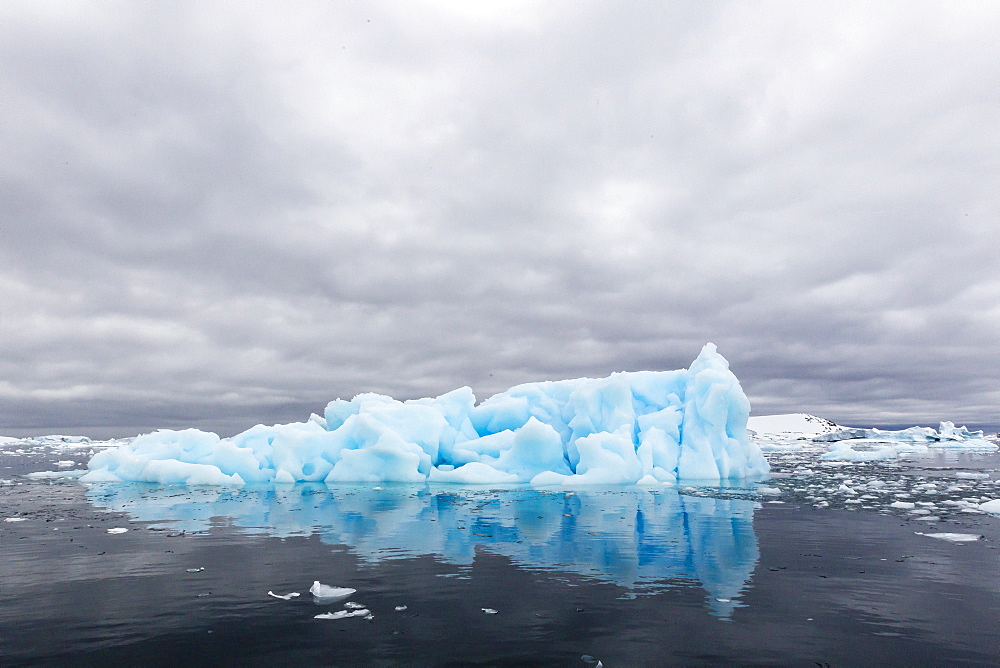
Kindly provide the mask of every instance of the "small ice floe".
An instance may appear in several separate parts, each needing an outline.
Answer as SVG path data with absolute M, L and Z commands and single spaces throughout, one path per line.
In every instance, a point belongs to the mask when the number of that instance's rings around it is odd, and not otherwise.
M 397 612 L 401 612 L 407 610 L 409 606 L 403 605 L 398 605 L 400 606 L 395 606 L 394 610 Z
M 996 499 L 992 500 L 989 500 L 979 504 L 978 507 L 979 510 L 992 514 L 1000 514 L 1000 499 Z
M 373 616 L 368 609 L 359 609 L 355 610 L 342 610 L 335 612 L 322 613 L 314 616 L 315 619 L 327 619 L 331 620 L 355 617 L 373 618 Z
M 79 478 L 86 474 L 88 470 L 64 470 L 62 471 L 41 471 L 29 473 L 25 476 L 30 479 L 40 480 L 50 480 L 66 478 Z
M 364 609 L 367 607 L 363 604 L 351 601 L 349 601 L 343 604 L 346 609 L 357 610 Z
M 718 602 L 724 603 L 728 603 L 731 602 L 731 599 L 725 598 L 716 598 L 715 600 Z
M 781 493 L 780 488 L 774 487 L 756 487 L 756 492 L 763 495 L 780 495 Z
M 206 569 L 203 567 L 200 567 L 196 568 L 190 568 L 186 569 L 187 574 L 188 573 L 196 573 L 204 571 Z
M 122 534 L 127 532 L 129 528 L 118 527 L 113 528 L 106 529 L 108 534 Z
M 293 592 L 286 594 L 282 595 L 276 594 L 270 590 L 266 593 L 270 596 L 278 599 L 287 600 L 300 596 L 300 592 Z
M 6 522 L 14 523 L 15 522 L 21 522 L 26 521 L 27 518 L 21 517 L 8 517 L 3 520 Z
M 345 599 L 356 593 L 356 589 L 343 587 L 335 587 L 322 584 L 315 580 L 309 591 L 315 598 L 324 601 L 333 601 Z
M 988 473 L 959 471 L 954 474 L 956 478 L 967 479 L 987 479 L 990 477 Z
M 907 509 L 907 510 L 915 508 L 915 503 L 912 502 L 896 501 L 888 505 L 889 507 L 899 509 Z
M 63 468 L 67 468 L 75 465 L 75 461 L 69 460 L 56 461 L 56 466 Z
M 936 533 L 929 533 L 915 532 L 916 535 L 926 536 L 940 539 L 952 542 L 974 542 L 980 540 L 981 536 L 977 534 L 959 533 L 948 533 L 944 532 Z
M 490 608 L 482 608 L 481 610 L 486 614 L 498 614 L 498 610 Z

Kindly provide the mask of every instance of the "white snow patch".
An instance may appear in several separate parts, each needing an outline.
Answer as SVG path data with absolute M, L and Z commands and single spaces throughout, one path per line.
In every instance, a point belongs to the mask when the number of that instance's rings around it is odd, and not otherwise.
M 781 436 L 799 439 L 810 439 L 817 435 L 839 431 L 844 428 L 829 420 L 809 414 L 796 413 L 764 416 L 751 416 L 748 420 L 747 427 L 759 436 Z

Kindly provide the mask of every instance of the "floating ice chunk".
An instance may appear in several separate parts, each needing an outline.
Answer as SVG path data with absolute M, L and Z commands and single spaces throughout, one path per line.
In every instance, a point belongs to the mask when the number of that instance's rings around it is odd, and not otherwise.
M 765 495 L 781 495 L 781 489 L 776 487 L 757 487 L 756 490 L 757 493 Z
M 315 598 L 330 602 L 347 598 L 356 593 L 357 589 L 342 587 L 335 587 L 322 584 L 315 580 L 309 591 Z
M 888 505 L 889 507 L 899 509 L 907 509 L 907 510 L 915 508 L 915 503 L 912 502 L 896 501 Z
M 266 593 L 270 596 L 278 599 L 287 600 L 300 596 L 300 592 L 291 592 L 287 594 L 281 595 L 276 594 L 270 590 Z
M 64 470 L 62 471 L 43 471 L 28 473 L 26 477 L 33 479 L 47 479 L 80 478 L 88 472 L 85 470 Z
M 854 450 L 849 443 L 845 441 L 840 441 L 833 445 L 828 452 L 820 456 L 820 459 L 829 462 L 850 462 L 873 461 L 895 459 L 898 457 L 898 448 L 891 446 L 884 446 L 871 450 Z
M 394 611 L 399 612 L 406 611 L 409 607 L 405 605 L 398 605 L 400 606 L 395 606 Z
M 121 534 L 125 533 L 130 529 L 121 527 L 114 528 L 110 528 L 106 530 L 108 534 Z
M 978 509 L 987 513 L 1000 515 L 1000 499 L 994 499 L 979 504 Z
M 322 613 L 314 616 L 315 619 L 323 619 L 332 620 L 349 618 L 354 617 L 372 617 L 370 610 L 366 609 L 357 609 L 355 610 L 344 610 L 333 612 Z
M 955 478 L 968 479 L 989 479 L 990 475 L 988 473 L 978 472 L 973 472 L 959 471 L 954 474 Z
M 482 608 L 482 611 L 486 614 L 498 614 L 498 610 L 490 608 Z
M 56 465 L 61 468 L 67 468 L 71 466 L 75 465 L 75 462 L 71 460 L 62 460 L 56 462 Z
M 938 533 L 929 533 L 915 532 L 916 535 L 919 535 L 931 537 L 952 542 L 972 542 L 980 540 L 981 536 L 977 534 L 959 533 L 948 533 L 944 532 Z
M 344 608 L 348 609 L 355 610 L 365 609 L 367 607 L 363 604 L 357 603 L 358 602 L 348 601 L 343 604 Z
M 199 567 L 197 568 L 190 568 L 186 569 L 186 572 L 191 573 L 196 573 L 204 571 L 206 569 L 203 567 Z
M 26 521 L 27 518 L 21 517 L 8 517 L 4 519 L 4 521 L 9 523 L 13 523 Z
M 815 436 L 812 440 L 816 442 L 836 442 L 845 440 L 862 439 L 867 437 L 867 430 L 856 428 L 846 428 Z
M 942 440 L 976 440 L 985 438 L 982 430 L 974 432 L 969 431 L 965 426 L 959 427 L 955 427 L 954 423 L 949 421 L 941 421 L 939 427 L 939 438 Z
M 965 427 L 956 428 L 952 422 L 942 421 L 937 432 L 933 428 L 916 426 L 897 431 L 876 429 L 846 428 L 817 436 L 812 439 L 818 442 L 835 442 L 864 439 L 898 444 L 907 451 L 925 451 L 927 446 L 936 447 L 991 451 L 998 449 L 997 445 L 985 440 L 982 431 L 972 432 Z

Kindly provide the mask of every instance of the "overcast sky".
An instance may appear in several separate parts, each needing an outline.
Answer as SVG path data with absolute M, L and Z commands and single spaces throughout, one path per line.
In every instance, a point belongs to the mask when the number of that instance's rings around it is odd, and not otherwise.
M 480 399 L 520 382 L 688 366 L 707 340 L 716 343 L 747 391 L 755 414 L 810 412 L 847 424 L 932 424 L 943 419 L 996 428 L 1000 414 L 1000 2 L 505 2 L 134 3 L 5 0 L 0 12 L 0 434 L 77 433 L 124 436 L 159 427 L 198 426 L 229 435 L 255 424 L 304 420 L 332 399 L 372 391 L 413 399 L 470 385 Z

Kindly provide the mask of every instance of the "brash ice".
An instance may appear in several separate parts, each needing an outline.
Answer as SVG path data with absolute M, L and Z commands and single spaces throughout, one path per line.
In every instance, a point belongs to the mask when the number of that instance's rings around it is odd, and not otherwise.
M 82 482 L 136 481 L 169 484 L 243 485 L 248 483 L 341 482 L 435 482 L 550 485 L 675 483 L 679 480 L 719 481 L 759 477 L 770 469 L 760 450 L 747 436 L 750 403 L 726 361 L 709 342 L 688 370 L 617 372 L 608 377 L 525 383 L 493 396 L 476 406 L 472 390 L 466 386 L 435 398 L 402 401 L 371 393 L 329 403 L 322 417 L 314 414 L 306 422 L 269 426 L 259 425 L 230 438 L 194 429 L 162 430 L 136 437 L 132 442 L 95 454 Z

